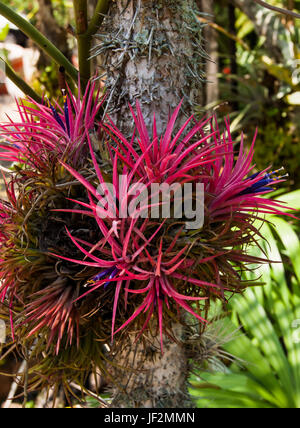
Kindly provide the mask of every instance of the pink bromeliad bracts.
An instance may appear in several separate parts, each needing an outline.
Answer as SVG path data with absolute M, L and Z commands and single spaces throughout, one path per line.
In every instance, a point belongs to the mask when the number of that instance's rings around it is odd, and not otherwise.
M 101 124 L 98 117 L 103 102 L 93 84 L 89 85 L 82 100 L 69 93 L 64 97 L 64 107 L 19 102 L 20 121 L 0 125 L 0 132 L 6 143 L 1 144 L 1 159 L 15 163 L 19 175 L 8 184 L 10 203 L 1 203 L 0 208 L 1 245 L 0 254 L 1 273 L 0 302 L 9 302 L 11 321 L 13 326 L 12 310 L 14 301 L 23 306 L 15 329 L 27 326 L 26 333 L 30 338 L 48 330 L 47 347 L 55 342 L 55 354 L 59 353 L 62 341 L 70 347 L 75 336 L 79 345 L 81 321 L 92 314 L 101 322 L 101 306 L 111 317 L 111 341 L 120 331 L 132 328 L 138 340 L 153 323 L 160 335 L 162 350 L 164 333 L 170 335 L 174 320 L 185 322 L 183 314 L 189 314 L 203 324 L 207 322 L 203 314 L 211 299 L 222 299 L 251 285 L 243 281 L 242 274 L 250 264 L 264 262 L 247 254 L 247 246 L 260 238 L 258 221 L 263 221 L 266 214 L 286 215 L 282 204 L 265 196 L 286 177 L 268 169 L 257 173 L 253 164 L 255 136 L 249 149 L 245 149 L 243 135 L 238 150 L 231 137 L 229 121 L 225 120 L 225 131 L 221 133 L 215 116 L 198 121 L 192 116 L 177 130 L 176 125 L 181 104 L 175 109 L 163 134 L 159 136 L 154 115 L 151 137 L 144 121 L 140 105 L 136 103 L 136 113 L 131 109 L 135 129 L 131 139 L 127 139 L 108 116 Z M 194 230 L 186 230 L 185 218 L 140 216 L 137 207 L 132 216 L 123 216 L 124 206 L 135 205 L 140 185 L 149 190 L 153 184 L 165 184 L 170 186 L 191 184 L 193 190 L 197 184 L 203 185 L 203 226 Z M 36 280 L 34 288 L 30 286 L 34 264 L 27 263 L 37 263 L 39 273 L 49 268 L 44 281 Z M 146 195 L 143 210 L 151 213 L 152 200 Z M 28 240 L 26 245 L 15 237 L 21 229 Z M 23 191 L 16 196 L 13 190 L 15 183 L 21 183 Z M 42 237 L 38 225 L 48 224 Z M 108 204 L 103 207 L 103 194 L 99 190 L 99 185 L 104 192 Z M 63 264 L 63 269 L 57 271 L 57 263 Z M 99 133 L 99 148 L 94 140 Z M 176 199 L 171 196 L 170 203 L 174 205 Z M 24 260 L 21 255 L 31 250 Z M 163 204 L 160 199 L 156 205 L 161 208 Z M 194 189 L 189 198 L 196 198 Z M 120 183 L 120 175 L 127 179 Z M 68 253 L 61 251 L 67 245 Z M 32 218 L 33 226 L 27 222 Z M 19 222 L 18 228 L 11 227 Z
M 0 124 L 0 136 L 5 139 L 5 144 L 0 144 L 1 151 L 1 159 L 11 162 L 23 162 L 30 163 L 34 168 L 43 169 L 47 168 L 47 164 L 50 155 L 54 154 L 60 158 L 68 158 L 69 162 L 74 166 L 78 166 L 84 157 L 81 156 L 87 151 L 86 140 L 86 133 L 92 131 L 97 123 L 97 116 L 102 105 L 99 90 L 94 97 L 96 83 L 89 83 L 82 100 L 80 96 L 80 87 L 78 97 L 73 96 L 70 90 L 64 97 L 64 106 L 62 107 L 57 103 L 53 106 L 48 99 L 44 104 L 39 104 L 33 100 L 21 100 L 17 102 L 17 106 L 20 118 L 19 122 L 12 121 L 9 117 L 9 122 L 4 124 Z
M 190 303 L 205 301 L 211 296 L 224 297 L 224 293 L 241 288 L 240 279 L 232 266 L 262 261 L 247 255 L 243 247 L 260 234 L 252 222 L 263 214 L 283 214 L 280 210 L 281 204 L 273 200 L 259 197 L 272 191 L 275 184 L 284 180 L 285 176 L 279 177 L 268 169 L 254 174 L 252 162 L 255 137 L 248 153 L 241 142 L 237 160 L 230 132 L 229 122 L 225 121 L 226 131 L 221 135 L 214 117 L 194 123 L 188 131 L 189 126 L 194 120 L 193 116 L 173 135 L 176 121 L 180 108 L 180 104 L 172 116 L 163 137 L 158 136 L 154 116 L 152 139 L 148 133 L 139 104 L 137 103 L 137 117 L 131 108 L 137 134 L 129 142 L 109 119 L 103 126 L 113 142 L 108 144 L 112 168 L 111 176 L 116 194 L 111 196 L 107 188 L 108 207 L 119 201 L 119 206 L 114 206 L 115 216 L 99 217 L 99 201 L 102 197 L 94 186 L 83 178 L 78 172 L 66 163 L 62 164 L 87 190 L 89 203 L 74 201 L 85 209 L 68 211 L 95 217 L 103 237 L 98 243 L 89 243 L 75 238 L 66 230 L 71 240 L 84 255 L 84 260 L 75 260 L 56 254 L 60 258 L 84 265 L 99 268 L 99 272 L 87 284 L 88 290 L 79 295 L 78 300 L 102 288 L 113 287 L 115 296 L 112 311 L 112 337 L 142 314 L 146 314 L 138 338 L 144 331 L 156 313 L 163 347 L 163 325 L 165 309 L 175 308 L 187 311 L 203 323 L 207 322 Z M 126 200 L 132 198 L 131 184 L 143 183 L 148 189 L 152 183 L 205 183 L 205 222 L 202 230 L 196 230 L 189 236 L 183 226 L 173 219 L 163 219 L 159 222 L 148 218 L 122 218 L 118 216 L 121 205 L 118 173 L 128 177 Z M 122 295 L 126 302 L 134 296 L 144 296 L 136 309 L 116 331 L 115 324 L 118 313 L 118 302 Z M 87 135 L 92 161 L 100 184 L 105 187 L 106 183 L 96 159 L 89 136 Z M 202 239 L 209 245 L 202 247 L 193 250 L 193 245 Z M 219 231 L 221 226 L 220 242 L 209 236 L 215 231 Z M 212 272 L 211 276 L 203 273 L 208 266 Z M 204 132 L 208 125 L 211 131 Z M 146 208 L 151 208 L 150 200 Z M 231 275 L 232 281 L 227 280 Z

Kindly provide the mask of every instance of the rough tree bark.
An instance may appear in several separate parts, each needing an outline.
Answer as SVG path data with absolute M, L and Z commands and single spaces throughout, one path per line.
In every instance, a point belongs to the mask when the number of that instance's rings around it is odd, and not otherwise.
M 119 0 L 112 3 L 108 17 L 99 31 L 97 48 L 94 52 L 99 58 L 108 89 L 108 109 L 120 129 L 126 134 L 130 135 L 133 126 L 128 107 L 129 102 L 133 104 L 137 98 L 141 104 L 147 125 L 150 131 L 154 110 L 156 115 L 158 130 L 163 131 L 169 117 L 170 111 L 176 107 L 181 99 L 184 98 L 181 120 L 190 115 L 196 106 L 202 105 L 204 75 L 203 70 L 207 57 L 202 47 L 201 38 L 201 25 L 197 19 L 198 10 L 196 0 Z M 126 390 L 126 395 L 116 389 L 112 407 L 188 407 L 192 405 L 187 392 L 188 362 L 188 354 L 183 344 L 185 333 L 182 327 L 173 326 L 178 343 L 165 339 L 165 352 L 162 357 L 158 337 L 145 353 L 144 345 L 133 346 L 130 338 L 122 356 L 117 363 L 137 369 L 137 373 L 129 370 L 118 372 L 118 381 Z
M 106 82 L 110 95 L 109 109 L 116 120 L 118 126 L 130 134 L 128 103 L 138 99 L 143 106 L 143 112 L 149 125 L 152 119 L 154 110 L 158 115 L 158 128 L 163 129 L 168 119 L 170 111 L 184 98 L 184 111 L 186 115 L 190 114 L 195 105 L 202 105 L 202 89 L 204 78 L 202 65 L 207 57 L 202 47 L 201 38 L 201 26 L 197 20 L 198 8 L 195 0 L 119 0 L 113 2 L 110 11 L 110 19 L 106 19 L 106 26 L 101 26 L 101 33 L 98 37 L 99 41 L 95 54 L 100 56 L 101 65 L 106 73 Z
M 193 403 L 188 393 L 188 382 L 189 368 L 188 353 L 184 345 L 185 336 L 183 327 L 177 324 L 173 329 L 178 343 L 165 338 L 164 336 L 164 351 L 163 355 L 161 354 L 160 341 L 160 337 L 152 338 L 147 347 L 143 343 L 134 344 L 130 337 L 126 346 L 115 363 L 127 368 L 126 370 L 120 369 L 114 371 L 114 376 L 118 381 L 118 386 L 113 389 L 113 399 L 111 407 L 116 408 L 128 407 L 147 408 L 186 408 L 193 407 Z

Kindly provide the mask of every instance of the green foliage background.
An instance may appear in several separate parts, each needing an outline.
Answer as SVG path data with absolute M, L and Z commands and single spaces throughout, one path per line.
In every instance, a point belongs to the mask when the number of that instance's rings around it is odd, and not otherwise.
M 215 14 L 215 22 L 226 32 L 217 31 L 219 50 L 218 56 L 219 66 L 219 83 L 220 97 L 215 104 L 228 102 L 225 112 L 229 114 L 237 131 L 244 130 L 251 138 L 257 126 L 259 130 L 255 158 L 258 169 L 264 169 L 266 164 L 276 167 L 284 166 L 291 176 L 289 188 L 294 189 L 299 188 L 300 178 L 299 162 L 300 158 L 300 124 L 299 120 L 300 104 L 300 20 L 289 20 L 284 16 L 267 10 L 263 12 L 262 26 L 266 25 L 272 28 L 273 47 L 268 44 L 265 36 L 255 27 L 255 23 L 240 8 L 235 8 L 235 19 L 234 26 L 229 22 L 228 13 L 229 1 L 214 2 Z M 273 4 L 280 7 L 288 7 L 289 1 L 269 0 L 269 4 Z M 296 11 L 300 11 L 300 1 L 292 2 Z M 236 67 L 236 73 L 231 72 Z
M 228 360 L 213 361 L 205 370 L 196 373 L 191 379 L 191 392 L 200 408 L 300 408 L 300 230 L 298 221 L 268 217 L 270 223 L 263 226 L 260 233 L 268 242 L 261 241 L 259 246 L 251 250 L 255 256 L 269 259 L 275 262 L 254 269 L 247 279 L 252 280 L 259 278 L 266 285 L 247 290 L 244 296 L 236 296 L 230 300 L 227 316 L 220 319 L 214 318 L 217 308 L 212 311 L 212 319 L 221 325 L 226 344 L 222 346 L 224 355 L 228 355 Z M 234 23 L 229 18 L 229 2 L 224 0 L 214 4 L 215 20 L 217 27 L 219 79 L 218 78 L 219 99 L 207 106 L 208 110 L 219 105 L 221 112 L 229 115 L 236 137 L 242 129 L 250 142 L 257 126 L 259 130 L 255 153 L 256 170 L 264 169 L 266 165 L 284 166 L 291 177 L 284 191 L 295 190 L 290 193 L 279 196 L 279 200 L 285 200 L 296 209 L 300 210 L 300 120 L 300 21 L 266 10 L 259 9 L 263 17 L 262 21 L 272 29 L 272 44 L 265 35 L 260 34 L 258 18 L 250 19 L 243 7 L 234 9 Z M 271 0 L 267 3 L 286 8 L 292 7 L 295 11 L 300 12 L 300 1 Z M 240 4 L 250 3 L 244 0 Z
M 199 407 L 252 408 L 300 408 L 300 247 L 299 230 L 286 220 L 269 216 L 270 224 L 265 223 L 261 231 L 267 241 L 260 242 L 261 248 L 257 247 L 252 250 L 255 256 L 267 258 L 278 262 L 264 265 L 247 275 L 247 280 L 253 280 L 260 276 L 266 286 L 247 290 L 243 296 L 236 296 L 231 300 L 228 317 L 216 321 L 223 324 L 223 329 L 230 338 L 223 348 L 234 357 L 232 365 L 220 364 L 217 369 L 200 373 L 192 378 L 191 382 L 193 386 L 191 393 L 196 399 Z M 288 200 L 291 206 L 300 210 L 300 190 L 287 194 L 283 199 Z

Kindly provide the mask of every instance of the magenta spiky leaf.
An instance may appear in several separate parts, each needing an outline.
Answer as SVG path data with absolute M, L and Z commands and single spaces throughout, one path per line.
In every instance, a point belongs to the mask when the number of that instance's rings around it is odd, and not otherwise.
M 99 90 L 94 98 L 96 82 L 89 82 L 82 100 L 80 92 L 77 98 L 69 91 L 64 97 L 64 104 L 62 108 L 58 103 L 52 104 L 49 100 L 45 100 L 45 104 L 40 104 L 31 99 L 17 101 L 17 106 L 20 118 L 20 122 L 14 122 L 9 118 L 9 122 L 0 125 L 0 135 L 5 143 L 0 145 L 1 149 L 0 158 L 5 161 L 14 162 L 29 163 L 38 170 L 47 168 L 48 159 L 51 154 L 60 159 L 66 158 L 75 166 L 82 161 L 86 152 L 86 133 L 95 131 L 97 126 L 98 116 L 103 100 L 101 100 Z
M 200 313 L 212 297 L 226 300 L 226 294 L 242 290 L 248 284 L 243 284 L 240 276 L 234 268 L 247 269 L 247 264 L 261 261 L 248 255 L 245 247 L 256 240 L 259 233 L 253 221 L 267 213 L 282 215 L 283 205 L 271 199 L 259 197 L 273 191 L 272 187 L 285 179 L 267 170 L 253 174 L 252 162 L 255 137 L 249 152 L 245 150 L 242 139 L 237 159 L 228 121 L 225 121 L 225 132 L 221 135 L 214 116 L 197 123 L 192 116 L 176 133 L 174 129 L 180 106 L 174 111 L 164 135 L 158 137 L 154 116 L 152 138 L 148 133 L 139 104 L 137 103 L 137 117 L 131 108 L 136 130 L 131 140 L 127 140 L 109 118 L 103 127 L 112 141 L 108 144 L 111 166 L 110 183 L 105 180 L 90 141 L 88 138 L 92 161 L 98 180 L 96 186 L 87 181 L 84 177 L 68 164 L 62 164 L 87 190 L 88 202 L 75 201 L 80 208 L 63 211 L 94 217 L 98 225 L 101 238 L 98 242 L 84 242 L 67 233 L 74 244 L 84 255 L 84 259 L 75 259 L 56 254 L 59 258 L 81 265 L 98 268 L 99 272 L 87 282 L 86 287 L 78 297 L 78 301 L 94 293 L 98 293 L 101 288 L 113 290 L 114 300 L 112 311 L 112 338 L 123 329 L 136 322 L 140 325 L 139 337 L 144 333 L 154 316 L 161 336 L 161 346 L 163 346 L 164 321 L 168 320 L 168 313 L 172 312 L 175 318 L 186 311 L 203 323 L 207 322 Z M 148 193 L 144 199 L 139 215 L 124 216 L 124 207 L 134 203 L 136 196 L 135 187 L 143 185 L 146 190 L 156 183 L 203 185 L 204 222 L 201 228 L 189 232 L 183 219 L 167 218 L 158 220 L 152 219 L 150 213 L 153 203 Z M 119 328 L 115 329 L 120 300 L 136 302 L 136 307 Z M 95 188 L 99 185 L 106 195 L 107 204 L 105 210 L 101 204 L 104 195 Z M 120 182 L 120 171 L 127 180 Z M 144 211 L 148 212 L 147 218 L 141 218 Z

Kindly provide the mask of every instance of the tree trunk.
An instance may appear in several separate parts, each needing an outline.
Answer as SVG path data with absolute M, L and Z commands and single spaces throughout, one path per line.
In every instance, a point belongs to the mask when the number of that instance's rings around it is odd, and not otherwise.
M 130 135 L 133 128 L 132 118 L 127 104 L 139 100 L 149 131 L 155 111 L 159 131 L 163 132 L 171 112 L 183 98 L 183 110 L 179 121 L 183 121 L 186 115 L 190 115 L 196 106 L 202 105 L 204 74 L 202 70 L 206 56 L 201 43 L 201 25 L 197 19 L 196 0 L 119 0 L 112 3 L 109 16 L 101 27 L 101 34 L 97 36 L 98 44 L 95 54 L 100 56 L 99 63 L 105 72 L 106 85 L 108 89 L 108 110 L 118 126 L 125 135 Z M 138 370 L 119 371 L 117 375 L 118 382 L 126 389 L 126 394 L 122 394 L 119 389 L 115 388 L 112 407 L 188 407 L 192 405 L 187 390 L 188 364 L 188 356 L 183 344 L 184 332 L 182 327 L 175 326 L 177 342 L 164 338 L 165 353 L 162 357 L 158 337 L 145 353 L 144 344 L 132 345 L 130 338 L 121 358 L 114 362 L 122 366 L 131 367 Z
M 154 110 L 157 115 L 157 121 L 158 129 L 163 130 L 167 122 L 171 110 L 184 98 L 182 118 L 192 112 L 195 106 L 202 106 L 203 99 L 202 94 L 204 76 L 202 65 L 206 56 L 201 43 L 201 26 L 197 18 L 196 0 L 118 0 L 113 3 L 110 12 L 110 19 L 106 19 L 106 25 L 102 26 L 96 55 L 100 55 L 100 61 L 106 75 L 106 84 L 109 95 L 109 110 L 115 120 L 124 133 L 130 134 L 132 125 L 128 107 L 128 103 L 134 103 L 137 98 L 142 105 L 146 122 L 150 127 Z
M 183 344 L 185 339 L 184 329 L 180 324 L 173 327 L 178 343 L 164 337 L 164 351 L 163 355 L 161 354 L 160 341 L 160 337 L 150 338 L 148 347 L 143 343 L 134 344 L 130 337 L 122 353 L 115 362 L 120 366 L 127 368 L 117 370 L 113 373 L 114 378 L 118 380 L 118 386 L 114 388 L 112 406 L 114 408 L 126 407 L 143 408 L 188 408 L 194 406 L 188 392 L 188 377 L 189 373 L 188 352 Z
M 219 97 L 218 72 L 218 46 L 217 33 L 213 28 L 208 25 L 204 28 L 205 50 L 208 55 L 210 59 L 206 64 L 206 75 L 207 79 L 206 88 L 206 93 L 205 104 L 211 104 L 218 101 Z M 207 19 L 213 22 L 214 14 L 213 0 L 199 0 L 202 7 L 202 11 L 207 15 Z

